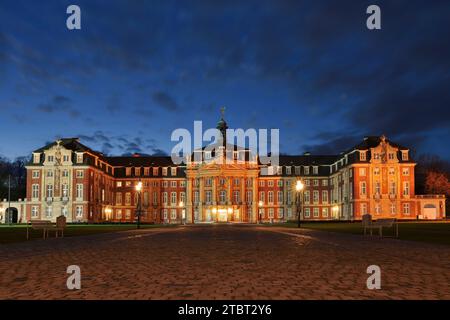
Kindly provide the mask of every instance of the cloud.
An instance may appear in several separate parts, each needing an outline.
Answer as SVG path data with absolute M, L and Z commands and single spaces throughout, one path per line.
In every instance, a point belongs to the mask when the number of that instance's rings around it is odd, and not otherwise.
M 69 97 L 58 95 L 54 95 L 48 102 L 39 104 L 36 108 L 39 111 L 45 113 L 51 113 L 62 112 L 66 113 L 73 118 L 79 117 L 81 112 L 72 107 L 72 101 Z
M 162 91 L 157 91 L 152 94 L 152 98 L 154 102 L 158 104 L 159 106 L 168 111 L 176 111 L 180 108 L 175 100 L 175 99 L 166 92 Z

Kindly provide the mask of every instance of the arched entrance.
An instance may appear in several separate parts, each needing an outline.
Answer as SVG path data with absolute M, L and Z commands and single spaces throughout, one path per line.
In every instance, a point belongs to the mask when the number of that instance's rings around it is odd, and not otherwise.
M 14 207 L 9 207 L 11 208 L 6 208 L 5 213 L 5 223 L 17 223 L 18 221 L 18 209 Z

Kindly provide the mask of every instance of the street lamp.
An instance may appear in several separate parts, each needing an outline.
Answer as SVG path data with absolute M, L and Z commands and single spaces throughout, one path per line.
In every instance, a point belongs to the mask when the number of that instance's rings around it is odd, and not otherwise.
M 258 204 L 259 208 L 258 213 L 258 224 L 261 223 L 261 211 L 264 203 L 262 202 L 264 201 L 259 201 Z
M 141 199 L 142 183 L 140 180 L 135 187 L 136 191 L 138 194 L 137 212 L 138 219 L 137 224 L 137 229 L 140 229 L 141 213 Z
M 296 185 L 296 205 L 298 221 L 298 228 L 300 228 L 300 224 L 301 208 L 302 203 L 301 200 L 302 194 L 304 187 L 304 185 L 301 180 L 297 180 Z

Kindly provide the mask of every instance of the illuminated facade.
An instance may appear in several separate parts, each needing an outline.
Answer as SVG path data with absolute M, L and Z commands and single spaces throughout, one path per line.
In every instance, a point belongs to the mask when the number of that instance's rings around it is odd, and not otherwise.
M 262 166 L 256 156 L 252 156 L 249 150 L 232 146 L 232 163 L 222 163 L 226 148 L 220 145 L 216 155 L 204 150 L 199 150 L 202 161 L 195 161 L 193 157 L 181 165 L 174 165 L 170 157 L 150 156 L 108 157 L 85 146 L 75 138 L 61 139 L 33 152 L 32 160 L 27 166 L 27 199 L 21 202 L 23 208 L 18 221 L 41 219 L 55 220 L 61 214 L 67 216 L 69 222 L 134 222 L 139 198 L 142 210 L 141 221 L 151 223 L 259 222 L 283 222 L 297 219 L 295 183 L 300 178 L 304 184 L 301 220 L 359 220 L 364 213 L 371 213 L 375 218 L 390 217 L 401 219 L 440 219 L 445 217 L 445 197 L 436 195 L 419 196 L 414 193 L 414 164 L 407 148 L 398 145 L 382 137 L 366 137 L 360 144 L 339 155 L 324 156 L 307 154 L 296 156 L 280 156 L 278 167 Z M 227 126 L 222 118 L 217 127 L 222 130 Z M 143 190 L 138 194 L 135 187 L 140 180 Z

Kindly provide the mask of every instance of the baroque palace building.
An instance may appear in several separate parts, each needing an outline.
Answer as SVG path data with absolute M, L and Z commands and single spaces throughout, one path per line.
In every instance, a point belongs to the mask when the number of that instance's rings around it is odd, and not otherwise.
M 301 179 L 305 186 L 302 192 L 301 220 L 360 220 L 363 214 L 370 213 L 374 218 L 421 219 L 440 219 L 445 217 L 445 197 L 438 195 L 414 195 L 414 164 L 408 149 L 390 141 L 385 136 L 365 137 L 361 143 L 338 155 L 314 155 L 307 153 L 296 156 L 279 156 L 279 166 L 273 167 L 260 164 L 257 156 L 253 156 L 248 149 L 232 146 L 232 163 L 224 163 L 226 144 L 219 145 L 215 155 L 205 149 L 193 151 L 200 153 L 198 158 L 192 157 L 180 165 L 174 165 L 169 156 L 130 156 L 110 157 L 86 147 L 75 138 L 61 139 L 33 152 L 31 161 L 27 166 L 27 195 L 25 200 L 13 203 L 15 207 L 20 207 L 17 222 L 23 222 L 33 219 L 55 220 L 58 215 L 65 215 L 69 222 L 135 222 L 139 200 L 141 205 L 141 221 L 145 223 L 256 222 L 283 222 L 297 219 L 296 181 Z M 224 133 L 227 126 L 222 117 L 217 127 Z M 143 189 L 137 193 L 136 186 L 140 182 Z M 3 201 L 3 211 L 9 205 Z

